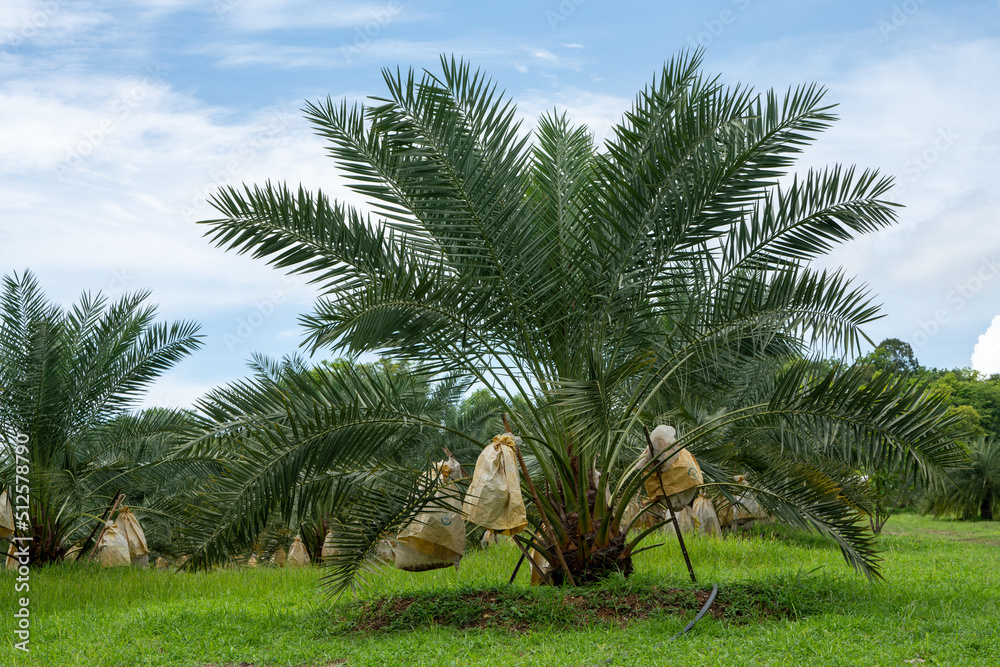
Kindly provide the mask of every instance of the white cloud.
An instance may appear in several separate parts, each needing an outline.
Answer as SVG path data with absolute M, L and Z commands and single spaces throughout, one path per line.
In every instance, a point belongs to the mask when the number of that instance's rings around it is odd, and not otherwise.
M 214 0 L 213 8 L 220 19 L 231 23 L 238 29 L 246 31 L 263 32 L 278 30 L 332 28 L 357 28 L 370 37 L 396 22 L 417 20 L 425 16 L 399 0 L 388 0 L 381 2 L 328 2 L 318 3 L 307 0 Z
M 41 11 L 43 3 L 39 0 L 7 0 L 4 7 L 4 12 L 0 14 L 0 32 L 5 33 L 14 32 L 31 21 L 33 13 Z
M 428 63 L 436 63 L 442 54 L 456 54 L 477 66 L 483 66 L 498 59 L 508 65 L 510 61 L 530 57 L 541 66 L 558 69 L 579 68 L 576 60 L 557 56 L 547 51 L 516 44 L 491 43 L 469 39 L 459 39 L 439 41 L 416 41 L 377 36 L 369 40 L 358 40 L 347 34 L 343 39 L 330 46 L 307 46 L 274 44 L 263 41 L 228 41 L 207 45 L 204 50 L 221 67 L 265 66 L 284 69 L 337 67 L 346 69 L 364 62 L 379 63 L 405 63 L 416 68 Z
M 39 277 L 49 297 L 64 304 L 74 300 L 82 290 L 118 293 L 148 288 L 166 318 L 233 319 L 253 308 L 253 302 L 276 290 L 287 290 L 281 274 L 254 260 L 212 247 L 195 221 L 213 216 L 205 199 L 224 184 L 263 183 L 269 179 L 323 189 L 339 198 L 359 202 L 339 181 L 319 139 L 314 137 L 297 109 L 280 107 L 260 110 L 234 122 L 225 111 L 200 104 L 161 81 L 149 86 L 134 106 L 121 106 L 122 98 L 141 88 L 141 79 L 90 78 L 88 87 L 76 84 L 73 77 L 34 74 L 29 81 L 16 80 L 0 91 L 0 121 L 9 139 L 0 149 L 0 233 L 7 272 L 15 268 L 31 268 Z M 308 310 L 316 290 L 303 286 L 282 297 L 295 308 L 284 315 L 283 330 L 294 325 L 296 313 Z
M 14 173 L 39 169 L 54 170 L 62 164 L 63 171 L 100 161 L 110 146 L 135 145 L 135 132 L 160 127 L 161 122 L 170 119 L 156 113 L 185 106 L 190 103 L 177 95 L 170 96 L 157 71 L 151 69 L 141 76 L 117 78 L 93 77 L 85 81 L 73 76 L 47 74 L 39 70 L 25 72 L 28 76 L 9 82 L 0 93 L 0 117 L 8 131 L 0 153 L 0 172 Z M 178 117 L 177 121 L 183 124 L 191 122 L 191 117 Z
M 547 49 L 532 47 L 524 47 L 523 50 L 527 52 L 530 56 L 549 69 L 566 69 L 577 70 L 581 69 L 582 60 L 579 54 L 575 53 L 570 56 L 566 56 L 558 55 Z
M 553 85 L 514 75 L 512 80 L 532 89 L 511 92 L 526 127 L 555 106 L 574 122 L 587 124 L 600 142 L 634 100 L 614 94 L 614 80 L 591 91 L 564 85 L 553 74 L 568 77 L 586 61 L 580 44 L 544 39 L 469 37 L 470 31 L 439 41 L 422 32 L 407 40 L 395 24 L 425 20 L 410 4 L 381 23 L 377 14 L 393 2 L 318 3 L 299 0 L 110 0 L 100 3 L 36 0 L 6 0 L 0 25 L 0 117 L 5 139 L 0 148 L 0 244 L 7 271 L 27 266 L 36 271 L 49 296 L 67 303 L 85 289 L 113 292 L 150 287 L 165 319 L 192 318 L 204 322 L 215 347 L 182 366 L 157 396 L 181 404 L 219 381 L 207 371 L 226 350 L 219 338 L 233 331 L 274 290 L 287 289 L 283 276 L 257 260 L 213 248 L 193 221 L 213 215 L 204 199 L 221 184 L 275 180 L 322 188 L 355 203 L 295 105 L 273 106 L 234 117 L 232 109 L 209 105 L 172 85 L 169 75 L 114 77 L 125 57 L 132 63 L 151 62 L 146 39 L 165 19 L 176 18 L 212 33 L 201 53 L 179 41 L 183 55 L 230 67 L 336 68 L 336 81 L 349 81 L 348 66 L 359 70 L 396 62 L 418 67 L 436 62 L 441 52 L 460 54 L 495 75 L 502 87 L 504 69 L 549 78 Z M 816 80 L 828 87 L 842 119 L 803 155 L 802 167 L 838 162 L 874 166 L 900 177 L 901 225 L 841 247 L 824 264 L 842 265 L 868 283 L 885 300 L 888 317 L 869 328 L 873 337 L 922 338 L 921 361 L 931 365 L 963 365 L 978 335 L 994 315 L 1000 280 L 979 275 L 1000 247 L 1000 195 L 995 188 L 1000 140 L 995 113 L 1000 101 L 1000 43 L 996 40 L 929 38 L 920 30 L 938 18 L 928 6 L 888 40 L 881 40 L 874 21 L 865 32 L 752 43 L 730 62 L 707 68 L 763 88 Z M 294 315 L 308 310 L 315 293 L 305 286 L 287 292 L 281 308 L 236 350 L 245 357 L 256 348 L 280 356 L 300 334 Z M 278 30 L 329 29 L 323 46 L 283 39 Z M 11 46 L 44 9 L 59 6 L 30 36 L 30 50 Z M 229 361 L 222 378 L 243 374 L 242 363 Z M 352 91 L 333 90 L 333 97 L 356 97 Z
M 184 408 L 192 406 L 194 402 L 216 387 L 212 384 L 188 381 L 178 377 L 176 372 L 169 372 L 156 382 L 144 396 L 140 404 L 140 408 Z
M 4 0 L 3 10 L 0 14 L 0 46 L 9 49 L 17 49 L 29 44 L 47 46 L 65 44 L 77 36 L 107 23 L 109 17 L 103 12 L 87 7 L 80 9 L 65 0 Z
M 608 137 L 614 125 L 620 122 L 623 114 L 631 105 L 632 99 L 606 94 L 595 93 L 572 87 L 561 87 L 551 91 L 527 90 L 516 99 L 519 114 L 523 117 L 525 127 L 531 127 L 536 119 L 555 108 L 558 113 L 566 112 L 568 119 L 575 125 L 586 125 L 594 135 L 598 144 Z
M 980 336 L 972 354 L 971 363 L 973 369 L 986 374 L 993 374 L 1000 373 L 1000 314 L 992 319 L 992 321 L 985 333 Z
M 559 60 L 557 56 L 549 51 L 545 49 L 534 49 L 530 52 L 532 56 L 538 59 L 552 61 L 554 62 Z
M 965 364 L 975 341 L 975 331 L 994 315 L 993 305 L 1000 290 L 1000 278 L 979 279 L 978 275 L 1000 249 L 1000 226 L 996 225 L 1000 194 L 995 187 L 1000 139 L 995 110 L 1000 107 L 1000 89 L 985 82 L 1000 80 L 1000 39 L 950 40 L 924 33 L 922 25 L 948 24 L 948 16 L 925 9 L 885 44 L 873 24 L 870 30 L 816 43 L 815 37 L 786 39 L 758 46 L 754 52 L 709 68 L 723 72 L 726 79 L 752 83 L 759 90 L 773 85 L 781 92 L 788 86 L 815 81 L 829 89 L 827 101 L 838 104 L 834 111 L 841 119 L 804 152 L 798 171 L 834 163 L 878 168 L 882 173 L 895 176 L 897 185 L 886 198 L 903 204 L 897 225 L 836 248 L 820 265 L 840 266 L 870 285 L 883 303 L 886 317 L 867 328 L 872 338 L 899 337 L 911 343 L 923 363 L 934 366 L 960 366 Z M 964 289 L 971 282 L 980 286 L 975 292 Z

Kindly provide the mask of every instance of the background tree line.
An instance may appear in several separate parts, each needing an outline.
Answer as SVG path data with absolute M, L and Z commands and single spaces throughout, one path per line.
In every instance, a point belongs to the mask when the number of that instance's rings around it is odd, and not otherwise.
M 1000 507 L 1000 390 L 1000 374 L 985 374 L 970 368 L 945 369 L 921 366 L 909 343 L 893 338 L 884 340 L 871 352 L 858 361 L 870 366 L 872 379 L 883 373 L 907 373 L 912 384 L 926 386 L 929 391 L 942 398 L 948 407 L 947 414 L 959 418 L 963 427 L 971 436 L 965 443 L 971 460 L 966 467 L 948 469 L 940 484 L 930 486 L 894 475 L 879 476 L 873 482 L 880 490 L 885 518 L 892 507 L 913 507 L 939 516 L 952 515 L 962 519 L 978 518 L 992 521 Z

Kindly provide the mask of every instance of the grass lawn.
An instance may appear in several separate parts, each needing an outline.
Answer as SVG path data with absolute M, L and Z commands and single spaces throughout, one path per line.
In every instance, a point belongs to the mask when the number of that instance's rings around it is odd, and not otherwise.
M 13 573 L 0 574 L 1 665 L 71 666 L 216 665 L 503 665 L 984 665 L 1000 665 L 1000 523 L 960 523 L 902 514 L 891 519 L 881 540 L 886 581 L 871 584 L 848 569 L 836 548 L 819 539 L 776 528 L 720 541 L 692 536 L 688 546 L 700 583 L 691 585 L 675 541 L 636 556 L 636 576 L 588 589 L 541 589 L 528 587 L 525 567 L 513 587 L 505 586 L 518 554 L 510 544 L 468 554 L 459 573 L 449 569 L 417 574 L 386 570 L 373 585 L 332 605 L 318 585 L 319 568 L 230 570 L 190 575 L 159 571 L 107 570 L 76 565 L 32 570 L 29 593 L 16 593 Z M 13 610 L 22 596 L 30 597 L 31 631 L 30 654 L 15 650 Z M 704 618 L 687 637 L 664 643 L 691 619 L 712 582 L 720 586 L 715 615 Z

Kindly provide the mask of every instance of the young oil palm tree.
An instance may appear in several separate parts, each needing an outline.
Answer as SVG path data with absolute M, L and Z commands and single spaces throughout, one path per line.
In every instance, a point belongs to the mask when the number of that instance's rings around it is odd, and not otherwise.
M 950 471 L 948 477 L 939 485 L 929 491 L 928 509 L 936 515 L 954 514 L 963 519 L 970 519 L 978 516 L 983 521 L 994 521 L 996 509 L 1000 507 L 1000 439 L 981 437 L 970 445 L 971 464 L 965 467 Z
M 485 420 L 496 415 L 473 406 L 464 410 L 458 407 L 466 384 L 451 382 L 429 383 L 426 377 L 403 366 L 385 363 L 361 364 L 342 361 L 310 368 L 296 356 L 277 362 L 260 356 L 253 358 L 254 377 L 212 391 L 195 404 L 187 442 L 157 465 L 175 468 L 202 467 L 201 484 L 157 507 L 165 515 L 185 518 L 173 550 L 188 555 L 191 568 L 222 561 L 247 550 L 272 525 L 282 525 L 296 532 L 319 532 L 317 526 L 353 525 L 356 513 L 376 513 L 380 518 L 371 525 L 404 523 L 425 507 L 431 487 L 421 481 L 422 468 L 442 455 L 439 445 L 475 441 L 455 425 L 477 433 Z M 374 553 L 380 533 L 366 547 Z
M 31 536 L 31 561 L 43 564 L 61 559 L 73 541 L 87 536 L 118 489 L 136 489 L 129 502 L 141 500 L 137 494 L 152 491 L 155 480 L 143 466 L 159 459 L 174 446 L 168 435 L 183 431 L 184 415 L 167 409 L 129 415 L 146 388 L 167 369 L 200 346 L 197 325 L 189 322 L 155 323 L 155 308 L 144 305 L 148 293 L 129 294 L 110 304 L 104 296 L 84 294 L 78 303 L 65 310 L 47 301 L 32 273 L 4 277 L 0 298 L 0 435 L 4 441 L 0 457 L 0 485 L 10 490 L 11 500 L 23 495 L 16 487 L 29 489 L 28 519 L 19 534 Z M 27 463 L 16 458 L 18 444 L 25 445 Z
M 204 221 L 215 244 L 264 259 L 277 268 L 308 275 L 324 292 L 313 313 L 304 318 L 308 346 L 352 354 L 376 352 L 440 376 L 468 378 L 494 394 L 510 414 L 534 482 L 531 544 L 555 565 L 552 579 L 580 583 L 613 570 L 630 571 L 633 547 L 622 518 L 653 466 L 631 466 L 646 445 L 641 426 L 657 397 L 705 394 L 714 402 L 716 416 L 683 432 L 680 442 L 701 458 L 708 483 L 722 486 L 732 479 L 727 454 L 749 439 L 804 442 L 835 430 L 853 456 L 897 461 L 926 474 L 961 458 L 940 402 L 891 377 L 872 385 L 851 369 L 816 375 L 801 356 L 814 346 L 851 354 L 864 336 L 860 328 L 879 315 L 866 290 L 838 272 L 812 270 L 807 263 L 839 243 L 894 223 L 894 205 L 883 199 L 892 181 L 874 172 L 836 166 L 794 177 L 789 171 L 797 154 L 835 119 L 821 89 L 807 85 L 781 95 L 728 87 L 699 73 L 700 53 L 674 58 L 638 98 L 600 150 L 589 131 L 556 114 L 541 117 L 532 133 L 523 132 L 512 103 L 468 64 L 442 58 L 441 74 L 385 71 L 388 93 L 369 106 L 310 102 L 305 112 L 357 194 L 367 198 L 372 215 L 322 194 L 275 184 L 223 189 L 212 201 L 221 218 Z M 857 523 L 861 509 L 842 495 L 845 466 L 784 458 L 778 446 L 752 482 L 762 505 L 791 524 L 813 527 L 836 541 L 852 564 L 870 576 L 876 572 L 872 543 Z M 400 527 L 399 505 L 412 492 L 404 485 L 352 506 L 342 518 L 341 553 L 329 575 L 335 589 L 350 584 L 377 538 Z M 740 387 L 712 370 L 727 367 L 755 368 L 772 367 L 769 395 L 741 402 Z M 317 442 L 311 456 L 330 464 L 334 445 Z M 293 494 L 297 478 L 290 475 L 274 494 Z

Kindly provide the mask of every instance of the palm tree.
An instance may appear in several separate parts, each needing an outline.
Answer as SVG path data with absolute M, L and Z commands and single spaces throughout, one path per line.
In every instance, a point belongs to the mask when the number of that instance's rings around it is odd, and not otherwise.
M 325 371 L 357 384 L 360 379 L 366 386 L 374 383 L 393 388 L 398 405 L 406 404 L 408 413 L 419 416 L 424 423 L 438 424 L 437 428 L 424 428 L 407 446 L 395 451 L 394 458 L 397 462 L 417 460 L 424 461 L 428 456 L 437 457 L 444 446 L 461 460 L 474 462 L 481 448 L 478 443 L 488 440 L 503 425 L 500 418 L 504 405 L 485 389 L 474 390 L 467 378 L 449 377 L 436 382 L 433 378 L 406 363 L 393 363 L 387 360 L 363 364 L 341 359 L 334 362 L 324 362 L 310 372 L 322 375 Z M 281 382 L 282 377 L 297 368 L 304 370 L 309 367 L 299 357 L 284 360 L 280 371 L 268 375 L 273 382 Z M 263 358 L 255 357 L 255 366 L 270 363 Z
M 994 521 L 995 511 L 1000 504 L 1000 439 L 981 437 L 970 446 L 971 465 L 950 471 L 947 479 L 938 488 L 932 489 L 929 494 L 929 510 L 938 516 L 946 514 L 956 514 L 963 519 L 970 519 L 978 515 L 981 520 Z
M 255 355 L 252 377 L 212 391 L 196 403 L 186 444 L 159 462 L 159 466 L 177 470 L 199 465 L 201 483 L 189 494 L 180 494 L 157 508 L 166 516 L 184 517 L 174 549 L 190 556 L 190 568 L 223 561 L 245 551 L 276 525 L 320 539 L 331 526 L 353 524 L 357 513 L 381 513 L 371 526 L 408 521 L 426 506 L 429 486 L 419 483 L 421 469 L 440 456 L 442 443 L 459 451 L 456 443 L 474 441 L 455 424 L 476 433 L 497 412 L 480 409 L 479 401 L 463 407 L 460 403 L 466 384 L 447 381 L 433 384 L 403 365 L 385 363 L 363 364 L 340 361 L 309 368 L 298 356 L 276 361 Z M 382 530 L 378 527 L 368 549 L 373 553 Z
M 151 491 L 149 478 L 140 486 L 136 481 L 143 465 L 156 461 L 174 445 L 167 434 L 181 432 L 185 415 L 169 409 L 130 414 L 146 387 L 172 365 L 200 346 L 197 325 L 189 322 L 155 323 L 155 308 L 143 304 L 149 293 L 127 295 L 112 303 L 102 296 L 85 294 L 67 310 L 48 302 L 31 272 L 4 277 L 0 303 L 0 425 L 4 445 L 0 460 L 0 482 L 10 490 L 19 472 L 16 445 L 26 444 L 30 497 L 28 529 L 32 562 L 45 563 L 60 560 L 73 542 L 87 535 L 119 488 L 136 490 L 131 500 L 143 501 L 141 488 Z
M 368 200 L 374 216 L 320 193 L 274 184 L 223 189 L 212 200 L 221 217 L 203 222 L 215 244 L 264 259 L 277 268 L 308 275 L 324 292 L 313 313 L 304 318 L 308 346 L 351 354 L 378 353 L 438 377 L 467 378 L 490 391 L 510 414 L 534 480 L 532 534 L 526 541 L 556 566 L 551 579 L 579 583 L 615 570 L 630 572 L 635 539 L 629 540 L 622 516 L 653 467 L 631 466 L 646 445 L 641 428 L 658 396 L 704 395 L 714 401 L 715 417 L 681 432 L 680 443 L 699 456 L 711 487 L 722 489 L 734 473 L 729 455 L 747 437 L 779 444 L 750 482 L 764 508 L 795 525 L 813 527 L 837 542 L 850 563 L 870 576 L 877 571 L 871 536 L 857 524 L 864 510 L 843 496 L 845 466 L 782 457 L 781 442 L 838 434 L 835 443 L 857 458 L 891 461 L 927 475 L 962 458 L 941 402 L 889 374 L 875 384 L 850 368 L 817 375 L 802 356 L 813 348 L 852 354 L 864 337 L 861 328 L 879 315 L 866 290 L 838 272 L 812 270 L 807 263 L 839 243 L 894 223 L 894 205 L 883 199 L 892 182 L 878 173 L 837 166 L 792 177 L 789 172 L 796 155 L 835 119 L 821 89 L 807 85 L 780 95 L 728 87 L 699 73 L 700 53 L 675 57 L 638 97 L 601 150 L 589 131 L 554 113 L 541 118 L 532 134 L 522 130 L 513 104 L 469 64 L 443 58 L 441 74 L 385 71 L 388 95 L 367 106 L 327 101 L 308 104 L 305 112 L 356 192 Z M 405 489 L 370 498 L 343 516 L 342 551 L 330 574 L 335 589 L 350 584 L 376 539 L 398 528 Z M 764 364 L 771 378 L 769 395 L 733 402 L 740 389 L 717 369 L 741 367 L 749 378 Z M 310 456 L 334 463 L 333 445 L 317 440 Z M 294 494 L 296 478 L 291 475 L 275 494 Z

